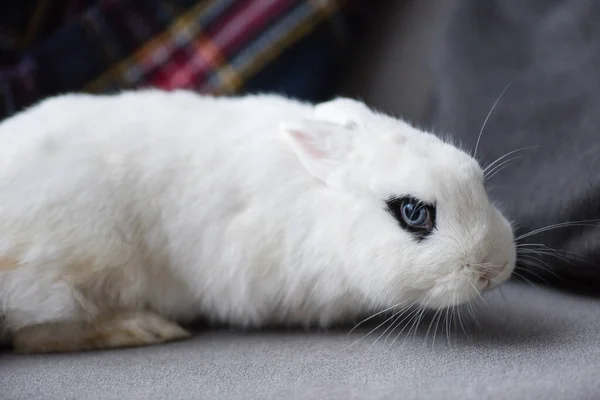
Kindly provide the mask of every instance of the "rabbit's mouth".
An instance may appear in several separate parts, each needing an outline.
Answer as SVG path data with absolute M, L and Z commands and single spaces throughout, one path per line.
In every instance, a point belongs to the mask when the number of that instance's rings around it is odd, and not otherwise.
M 479 280 L 478 285 L 483 287 L 480 290 L 481 292 L 490 290 L 495 288 L 501 284 L 509 278 L 512 271 L 509 272 L 510 263 L 507 261 L 499 270 L 486 271 L 483 275 Z

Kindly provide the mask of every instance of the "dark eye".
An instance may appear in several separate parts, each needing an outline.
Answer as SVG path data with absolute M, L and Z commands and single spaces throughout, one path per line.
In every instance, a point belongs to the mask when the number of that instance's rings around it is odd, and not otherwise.
M 435 208 L 414 197 L 407 196 L 403 197 L 391 197 L 386 202 L 388 210 L 395 218 L 401 227 L 406 230 L 415 234 L 417 238 L 422 239 L 432 232 L 435 226 Z

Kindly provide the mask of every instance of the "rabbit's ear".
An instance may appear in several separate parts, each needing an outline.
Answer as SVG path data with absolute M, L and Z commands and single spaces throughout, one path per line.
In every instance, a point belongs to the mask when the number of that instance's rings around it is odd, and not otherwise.
M 292 147 L 300 161 L 309 173 L 330 186 L 339 179 L 350 163 L 350 158 L 355 148 L 356 134 L 353 130 L 341 125 L 327 122 L 312 120 L 301 120 L 296 122 L 282 123 L 281 130 L 287 135 Z
M 350 127 L 358 127 L 365 118 L 372 113 L 368 107 L 363 103 L 349 98 L 339 97 L 332 100 L 317 104 L 315 107 L 315 116 L 318 120 L 331 122 Z

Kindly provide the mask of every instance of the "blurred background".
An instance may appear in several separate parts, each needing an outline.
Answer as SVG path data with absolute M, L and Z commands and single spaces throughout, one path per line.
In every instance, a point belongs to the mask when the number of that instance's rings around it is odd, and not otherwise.
M 109 92 L 121 89 L 152 86 L 168 90 L 185 88 L 213 94 L 229 94 L 253 92 L 275 92 L 310 101 L 321 101 L 340 94 L 364 98 L 377 107 L 391 108 L 408 118 L 415 119 L 421 115 L 428 84 L 425 62 L 440 6 L 445 7 L 453 1 L 358 0 L 24 0 L 0 5 L 0 117 L 5 117 L 46 96 L 68 91 Z M 384 83 L 392 76 L 395 83 Z
M 525 278 L 573 288 L 600 289 L 600 228 L 600 137 L 596 131 L 600 123 L 600 2 L 589 0 L 124 0 L 20 0 L 0 4 L 0 120 L 47 96 L 72 91 L 108 93 L 128 88 L 156 87 L 168 90 L 184 88 L 217 95 L 262 92 L 272 92 L 316 102 L 340 95 L 362 99 L 370 106 L 440 134 L 450 134 L 467 149 L 473 149 L 479 135 L 483 134 L 476 156 L 484 166 L 500 158 L 488 180 L 489 192 L 514 223 L 520 244 L 530 246 L 529 253 L 521 254 L 519 267 Z

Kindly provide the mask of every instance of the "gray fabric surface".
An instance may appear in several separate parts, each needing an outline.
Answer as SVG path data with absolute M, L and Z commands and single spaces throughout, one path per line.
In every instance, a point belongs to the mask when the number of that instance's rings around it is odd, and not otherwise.
M 498 292 L 490 293 L 476 312 L 478 325 L 469 323 L 469 336 L 454 331 L 450 345 L 443 334 L 438 334 L 434 346 L 431 338 L 425 342 L 427 321 L 414 337 L 405 334 L 392 345 L 383 338 L 373 345 L 378 335 L 374 334 L 351 346 L 368 331 L 368 327 L 347 337 L 347 329 L 326 333 L 278 332 L 236 333 L 225 331 L 200 332 L 193 340 L 145 348 L 67 355 L 23 356 L 0 353 L 0 399 L 351 399 L 560 399 L 571 400 L 600 398 L 600 300 L 516 284 L 504 286 L 504 298 Z

